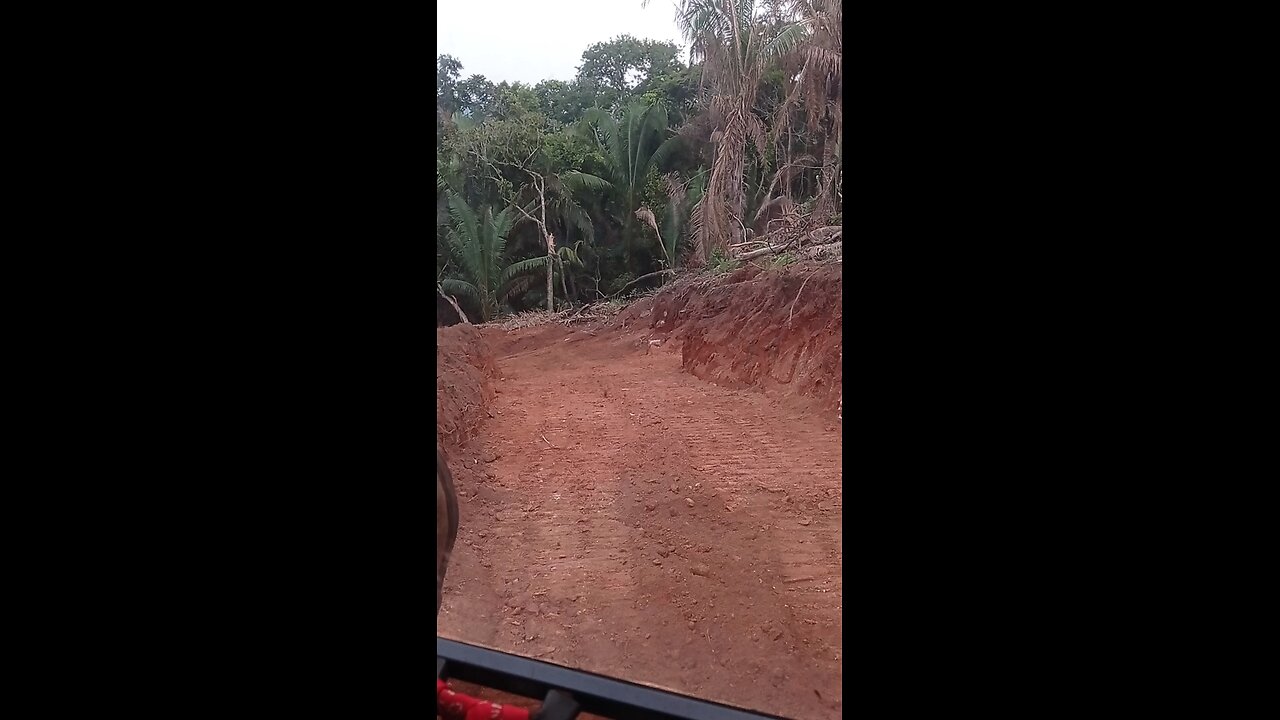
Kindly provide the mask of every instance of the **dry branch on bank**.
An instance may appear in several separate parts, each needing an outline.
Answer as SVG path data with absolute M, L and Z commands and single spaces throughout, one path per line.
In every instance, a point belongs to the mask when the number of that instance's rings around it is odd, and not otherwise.
M 453 308 L 457 313 L 463 325 L 471 325 L 469 320 L 453 296 L 446 294 L 439 283 L 437 283 L 437 291 Z
M 767 243 L 768 247 L 761 248 L 742 253 L 735 258 L 744 261 L 771 254 L 778 254 L 788 249 L 795 248 L 799 249 L 814 246 L 820 246 L 838 244 L 833 242 L 842 237 L 842 226 L 824 226 L 804 232 L 803 230 L 797 233 L 797 228 L 792 227 L 784 228 L 769 234 L 763 240 L 757 241 Z
M 610 318 L 625 306 L 625 302 L 614 300 L 604 300 L 554 312 L 543 310 L 528 311 L 512 315 L 485 324 L 486 327 L 496 327 L 506 331 L 524 329 L 556 323 L 567 325 Z
M 827 260 L 827 259 L 838 260 L 842 259 L 842 241 L 838 241 L 829 243 L 804 247 L 797 254 L 797 258 L 802 259 Z

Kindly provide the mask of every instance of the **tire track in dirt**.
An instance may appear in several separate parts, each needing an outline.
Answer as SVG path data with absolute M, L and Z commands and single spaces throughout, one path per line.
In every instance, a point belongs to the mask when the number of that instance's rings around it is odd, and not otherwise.
M 834 419 L 796 411 L 757 392 L 722 389 L 680 371 L 679 354 L 566 331 L 539 329 L 508 345 L 512 353 L 501 357 L 492 416 L 469 444 L 449 458 L 462 499 L 462 522 L 439 620 L 441 635 L 710 699 L 797 718 L 833 718 L 841 716 L 841 440 Z

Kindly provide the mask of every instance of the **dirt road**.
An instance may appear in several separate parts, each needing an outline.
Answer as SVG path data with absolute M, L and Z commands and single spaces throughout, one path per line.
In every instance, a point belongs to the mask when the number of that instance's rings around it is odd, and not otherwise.
M 724 389 L 680 371 L 680 353 L 554 326 L 490 335 L 499 370 L 489 417 L 466 445 L 449 454 L 461 500 L 461 527 L 438 621 L 443 636 L 793 718 L 837 718 L 842 711 L 841 438 L 834 412 L 821 413 L 750 390 Z

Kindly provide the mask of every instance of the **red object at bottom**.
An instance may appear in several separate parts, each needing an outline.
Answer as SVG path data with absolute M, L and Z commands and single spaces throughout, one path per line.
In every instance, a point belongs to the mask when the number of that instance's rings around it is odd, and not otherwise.
M 437 680 L 437 696 L 439 717 L 445 720 L 529 720 L 530 714 L 528 710 L 480 700 L 454 691 L 448 688 L 444 681 Z

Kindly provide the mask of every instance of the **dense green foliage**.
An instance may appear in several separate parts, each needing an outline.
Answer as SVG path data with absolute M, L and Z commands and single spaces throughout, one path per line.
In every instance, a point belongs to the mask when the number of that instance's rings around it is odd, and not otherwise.
M 660 283 L 666 275 L 654 273 L 687 265 L 705 267 L 726 256 L 728 246 L 764 232 L 785 212 L 816 212 L 827 218 L 840 211 L 842 106 L 840 0 L 687 0 L 677 3 L 677 21 L 689 44 L 692 66 L 683 65 L 677 45 L 623 36 L 589 46 L 574 80 L 495 84 L 479 74 L 463 78 L 463 59 L 437 57 L 437 281 L 476 321 L 492 319 L 502 312 L 547 306 L 549 291 L 557 303 L 584 303 L 612 294 L 638 278 L 654 275 L 631 287 Z

